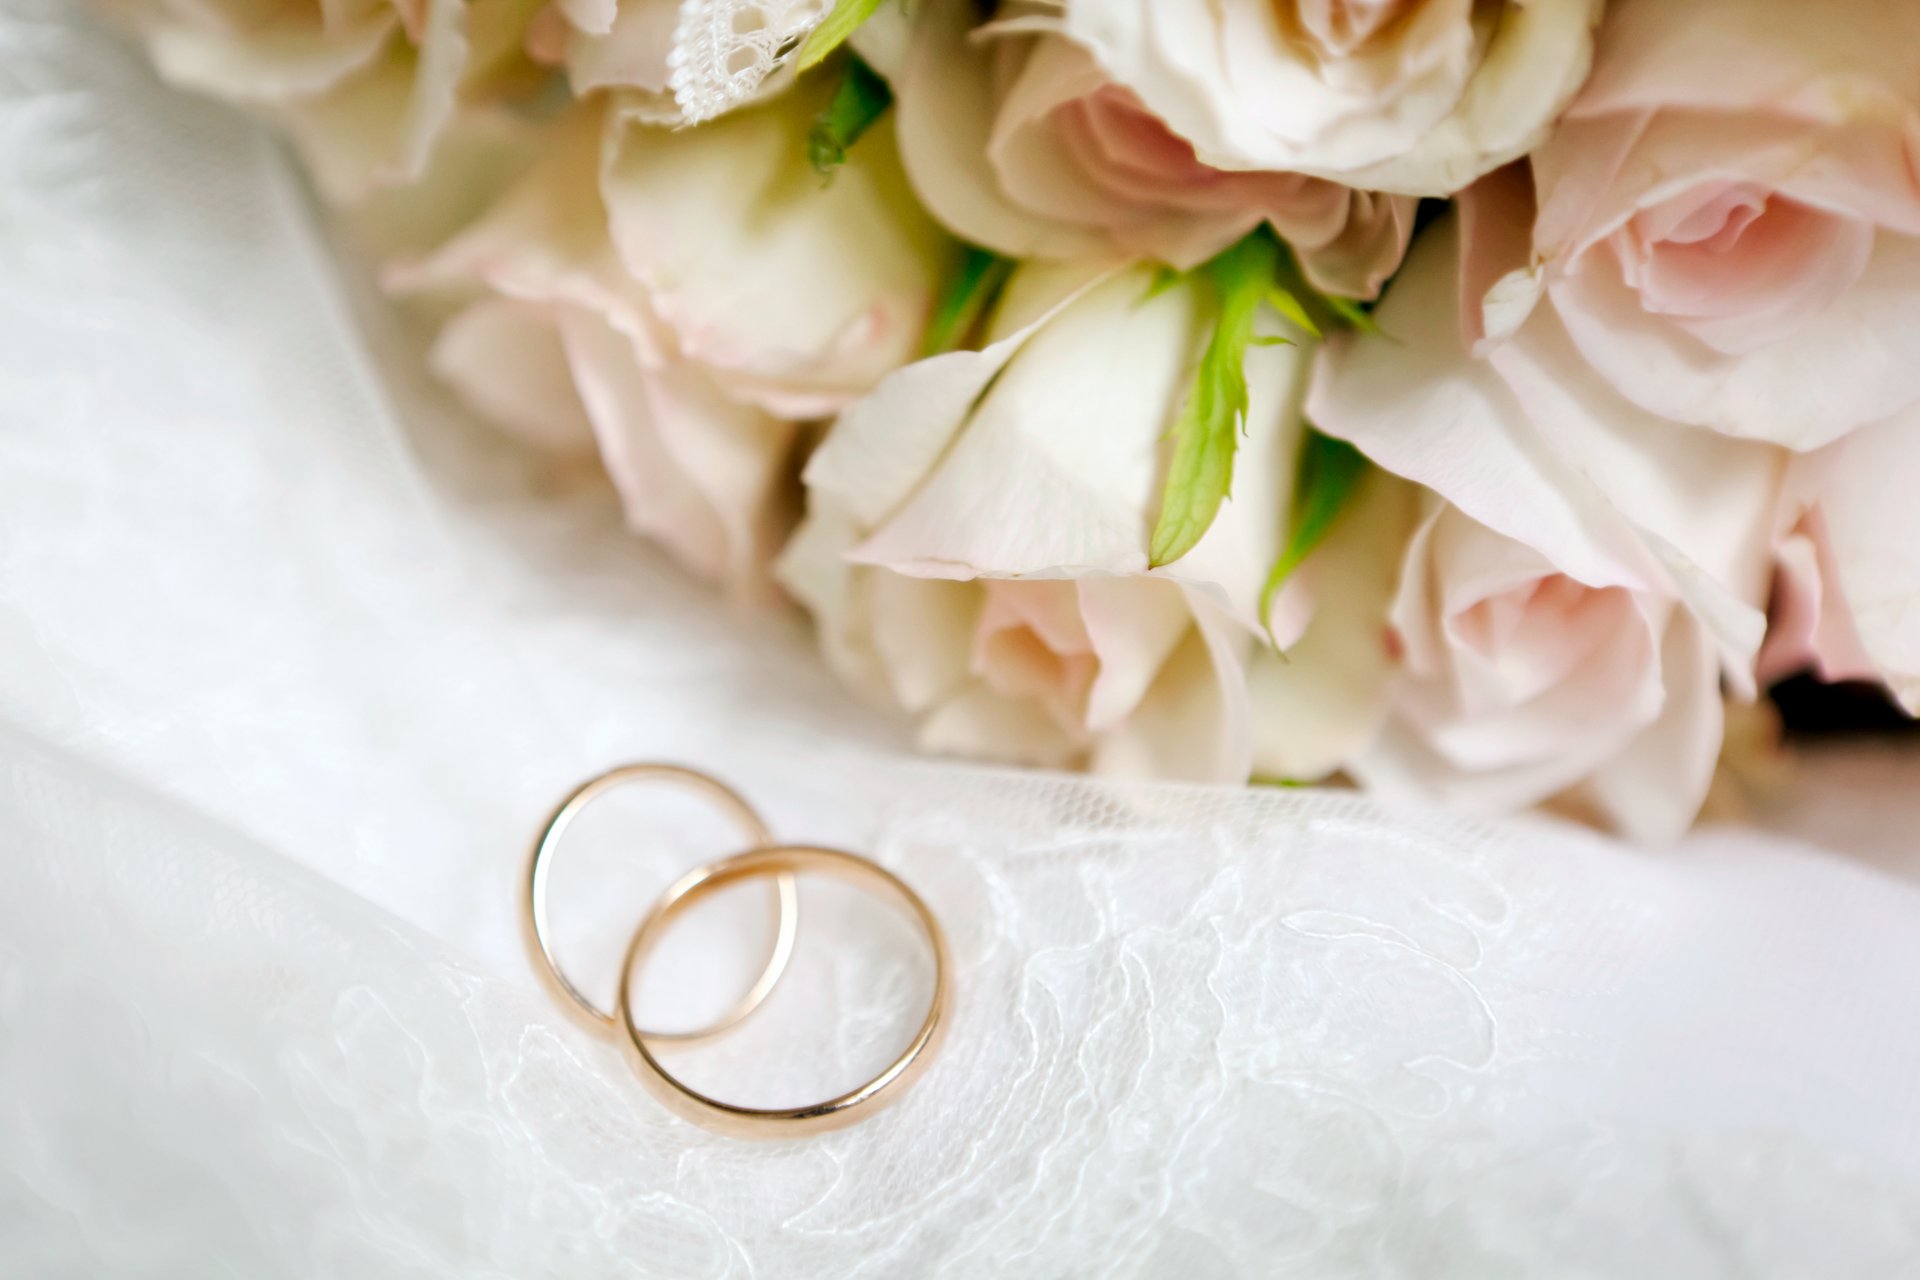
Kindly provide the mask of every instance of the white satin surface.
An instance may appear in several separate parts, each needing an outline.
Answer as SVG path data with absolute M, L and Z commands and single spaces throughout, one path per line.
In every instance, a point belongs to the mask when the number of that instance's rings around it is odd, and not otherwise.
M 603 480 L 520 454 L 456 415 L 418 378 L 416 353 L 337 264 L 287 161 L 257 126 L 166 90 L 67 0 L 0 0 L 0 1133 L 0 1271 L 11 1276 L 1460 1276 L 1899 1276 L 1920 1255 L 1920 895 L 1904 878 L 1782 838 L 1718 829 L 1656 856 L 1544 821 L 1479 826 L 1336 794 L 1133 786 L 914 761 L 897 726 L 853 710 L 791 617 L 733 614 L 627 536 Z M 805 1142 L 739 1145 L 667 1118 L 608 1046 L 573 1028 L 535 986 L 515 929 L 524 838 L 567 786 L 615 760 L 683 759 L 740 784 L 783 835 L 868 849 L 919 887 L 952 934 L 956 1004 L 947 1048 L 917 1090 L 869 1123 Z M 799 1017 L 837 1030 L 840 1066 L 872 1055 L 877 1011 L 902 994 L 896 954 L 852 946 L 793 990 Z M 798 1087 L 803 1067 L 776 1057 L 753 1065 Z

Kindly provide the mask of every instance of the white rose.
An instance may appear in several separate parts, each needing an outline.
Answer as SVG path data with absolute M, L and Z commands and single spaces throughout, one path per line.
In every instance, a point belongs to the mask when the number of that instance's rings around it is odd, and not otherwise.
M 1414 551 L 1395 616 L 1411 674 L 1385 746 L 1355 766 L 1369 782 L 1491 808 L 1532 803 L 1584 779 L 1591 798 L 1621 826 L 1647 838 L 1676 834 L 1703 797 L 1719 735 L 1719 680 L 1750 697 L 1763 636 L 1772 533 L 1787 455 L 1777 448 L 1674 427 L 1626 401 L 1579 359 L 1552 309 L 1535 309 L 1484 359 L 1474 358 L 1463 326 L 1455 229 L 1449 219 L 1420 240 L 1377 314 L 1382 336 L 1357 335 L 1328 346 L 1308 409 L 1317 426 L 1354 443 L 1382 466 L 1436 491 L 1451 507 L 1432 519 Z
M 1409 198 L 1380 196 L 1300 173 L 1228 172 L 1199 162 L 1192 147 L 1103 72 L 1089 52 L 1060 35 L 977 29 L 973 0 L 929 0 L 918 9 L 909 50 L 894 80 L 904 163 L 930 209 L 959 235 L 1010 256 L 1110 253 L 1145 256 L 1185 269 L 1214 256 L 1263 223 L 1272 226 L 1299 256 L 1310 279 L 1327 293 L 1371 298 L 1403 256 L 1417 203 Z
M 423 176 L 463 102 L 489 89 L 509 86 L 526 66 L 520 46 L 533 5 L 521 0 L 109 0 L 143 37 L 162 76 L 183 87 L 263 110 L 284 122 L 327 196 L 345 203 L 358 200 L 377 187 L 415 182 Z
M 1253 728 L 1243 666 L 1259 642 L 1259 591 L 1283 535 L 1293 464 L 1303 428 L 1298 410 L 1305 361 L 1297 348 L 1261 348 L 1249 353 L 1250 408 L 1231 498 L 1204 539 L 1180 562 L 1150 570 L 1147 543 L 1163 480 L 1167 431 L 1183 398 L 1201 334 L 1196 286 L 1182 285 L 1151 296 L 1152 271 L 1032 265 L 1015 274 L 983 350 L 940 356 L 900 371 L 843 416 L 806 469 L 810 514 L 783 561 L 782 579 L 815 612 L 828 655 L 851 684 L 916 716 L 927 748 L 1004 760 L 1176 778 L 1242 782 L 1253 768 Z
M 448 324 L 433 354 L 434 367 L 484 415 L 547 443 L 594 440 L 632 520 L 700 575 L 752 589 L 792 521 L 790 484 L 799 423 L 829 417 L 914 355 L 950 246 L 910 199 L 884 132 L 857 150 L 829 187 L 809 170 L 803 137 L 818 102 L 800 93 L 697 129 L 675 132 L 636 125 L 617 103 L 604 115 L 589 105 L 563 130 L 545 163 L 492 212 L 400 282 L 478 285 L 479 297 Z
M 1312 174 L 1360 188 L 1416 195 L 1448 195 L 1536 146 L 1587 76 L 1600 0 L 1113 0 L 1065 0 L 1052 24 L 1090 50 L 1103 69 L 1195 147 L 1201 161 L 1220 169 L 1278 170 Z

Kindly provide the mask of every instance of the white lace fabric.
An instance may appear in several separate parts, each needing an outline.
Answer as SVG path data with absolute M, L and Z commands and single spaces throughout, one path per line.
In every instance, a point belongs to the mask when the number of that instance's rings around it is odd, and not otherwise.
M 415 354 L 338 267 L 283 156 L 246 120 L 173 95 L 63 0 L 0 0 L 0 1004 L 0 1273 L 27 1276 L 1898 1276 L 1920 1255 L 1920 894 L 1900 880 L 1801 845 L 1726 829 L 1655 856 L 1548 823 L 1472 825 L 1335 794 L 1127 786 L 913 760 L 894 726 L 851 709 L 795 619 L 732 614 L 625 535 L 605 483 L 530 460 L 458 417 L 421 381 Z M 518 944 L 515 894 L 525 836 L 565 787 L 614 760 L 665 757 L 709 767 L 747 790 L 782 834 L 868 849 L 920 889 L 952 935 L 956 1008 L 947 1046 L 919 1088 L 868 1124 L 801 1143 L 737 1144 L 667 1118 L 609 1047 L 575 1030 L 537 990 Z M 855 948 L 793 994 L 849 1062 L 868 1052 L 896 959 Z M 804 1083 L 804 1064 L 769 1059 L 770 1086 Z
M 670 68 L 669 85 L 683 122 L 690 124 L 709 119 L 751 99 L 780 68 L 798 45 L 832 8 L 831 0 L 682 0 Z

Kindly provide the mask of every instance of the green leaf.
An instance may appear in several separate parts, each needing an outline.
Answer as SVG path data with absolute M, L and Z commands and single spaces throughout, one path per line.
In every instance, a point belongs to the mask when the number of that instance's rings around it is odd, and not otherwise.
M 809 160 L 817 172 L 830 181 L 835 170 L 845 162 L 848 150 L 889 108 L 893 99 L 888 83 L 857 57 L 848 57 L 838 86 L 828 104 L 815 119 L 808 133 Z
M 986 312 L 997 299 L 1016 264 L 1013 260 L 972 245 L 965 245 L 953 272 L 945 284 L 929 322 L 922 355 L 931 356 L 959 349 L 966 345 Z
M 878 9 L 882 0 L 838 0 L 831 11 L 808 35 L 795 56 L 794 63 L 797 71 L 803 72 L 818 64 L 843 43 Z
M 1259 608 L 1261 621 L 1277 650 L 1269 620 L 1273 602 L 1291 576 L 1328 535 L 1342 515 L 1368 465 L 1364 456 L 1351 445 L 1310 428 L 1302 445 L 1298 466 L 1289 539 L 1271 570 L 1262 591 Z
M 1268 299 L 1283 248 L 1267 232 L 1254 232 L 1200 268 L 1198 274 L 1214 292 L 1218 310 L 1214 328 L 1195 375 L 1195 381 L 1172 432 L 1175 444 L 1159 515 L 1150 540 L 1150 563 L 1155 567 L 1171 563 L 1190 552 L 1208 530 L 1231 489 L 1234 457 L 1248 402 L 1245 360 L 1261 303 Z

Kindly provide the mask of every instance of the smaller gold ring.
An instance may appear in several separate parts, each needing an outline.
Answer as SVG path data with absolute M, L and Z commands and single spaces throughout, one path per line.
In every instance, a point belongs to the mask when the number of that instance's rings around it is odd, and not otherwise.
M 655 780 L 677 783 L 705 796 L 743 831 L 750 848 L 772 844 L 771 833 L 756 811 L 738 794 L 715 778 L 682 766 L 650 763 L 619 766 L 588 780 L 568 795 L 545 822 L 529 856 L 523 896 L 523 923 L 526 940 L 543 981 L 571 1014 L 594 1030 L 609 1034 L 619 1024 L 633 1025 L 627 986 L 623 979 L 619 996 L 623 1017 L 599 1008 L 578 988 L 561 967 L 552 947 L 547 885 L 552 853 L 581 811 L 598 796 L 628 781 Z M 793 875 L 778 876 L 776 887 L 777 922 L 774 940 L 759 976 L 740 1000 L 718 1022 L 689 1032 L 645 1032 L 649 1038 L 660 1041 L 692 1041 L 710 1037 L 733 1027 L 759 1007 L 780 979 L 790 959 L 797 929 L 797 891 Z
M 667 890 L 636 928 L 622 964 L 616 1009 L 622 1019 L 641 1080 L 662 1104 L 692 1123 L 733 1137 L 795 1137 L 845 1126 L 898 1098 L 927 1067 L 945 1030 L 948 977 L 947 944 L 939 924 L 922 899 L 898 877 L 868 859 L 834 849 L 793 845 L 754 849 L 693 870 Z M 932 951 L 935 966 L 933 990 L 925 1018 L 906 1049 L 873 1079 L 824 1102 L 785 1108 L 753 1108 L 726 1102 L 696 1091 L 666 1070 L 647 1045 L 654 1037 L 635 1026 L 628 996 L 635 970 L 658 941 L 668 923 L 690 904 L 729 883 L 766 876 L 793 876 L 809 872 L 885 889 L 917 919 Z

